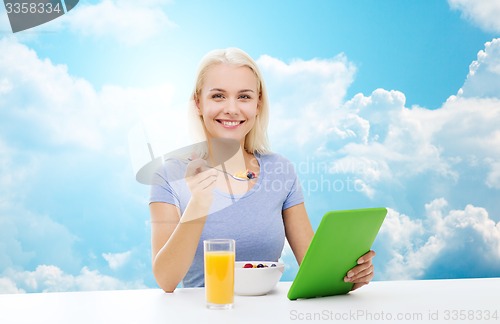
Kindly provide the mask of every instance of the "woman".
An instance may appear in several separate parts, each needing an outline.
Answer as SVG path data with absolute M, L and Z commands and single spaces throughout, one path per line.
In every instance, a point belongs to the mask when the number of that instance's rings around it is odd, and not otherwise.
M 159 286 L 166 292 L 172 292 L 182 280 L 185 287 L 203 286 L 203 240 L 211 238 L 232 238 L 236 240 L 236 259 L 245 261 L 262 260 L 277 261 L 281 254 L 286 237 L 299 265 L 302 260 L 314 234 L 304 205 L 304 200 L 298 179 L 289 161 L 277 154 L 270 152 L 266 132 L 269 112 L 267 94 L 259 69 L 253 59 L 241 50 L 232 48 L 209 52 L 201 62 L 192 96 L 192 112 L 208 143 L 207 150 L 194 156 L 190 159 L 168 161 L 156 175 L 151 193 L 150 207 L 152 230 L 152 240 L 153 272 Z M 371 251 L 358 259 L 358 264 L 347 273 L 344 280 L 354 283 L 353 290 L 363 286 L 373 278 L 373 266 L 371 261 L 375 254 Z M 214 145 L 220 139 L 237 145 L 235 152 L 228 157 L 222 157 L 227 145 Z

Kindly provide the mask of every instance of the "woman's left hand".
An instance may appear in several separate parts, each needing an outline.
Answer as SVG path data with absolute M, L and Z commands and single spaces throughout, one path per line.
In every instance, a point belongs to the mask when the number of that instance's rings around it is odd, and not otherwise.
M 369 251 L 357 260 L 357 265 L 350 270 L 348 272 L 344 279 L 345 282 L 350 282 L 354 283 L 353 287 L 352 287 L 351 291 L 355 290 L 369 283 L 373 279 L 374 275 L 374 267 L 372 263 L 372 259 L 375 255 L 375 251 Z

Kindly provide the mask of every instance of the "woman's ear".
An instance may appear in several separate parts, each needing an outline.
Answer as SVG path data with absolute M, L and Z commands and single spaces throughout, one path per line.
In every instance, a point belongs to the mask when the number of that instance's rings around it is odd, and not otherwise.
M 199 99 L 197 95 L 193 95 L 193 99 L 196 109 L 197 112 L 199 116 L 202 116 L 201 108 L 200 107 L 200 103 Z
M 257 104 L 257 107 L 256 116 L 259 115 L 261 106 L 262 104 L 262 97 L 260 94 L 259 97 Z

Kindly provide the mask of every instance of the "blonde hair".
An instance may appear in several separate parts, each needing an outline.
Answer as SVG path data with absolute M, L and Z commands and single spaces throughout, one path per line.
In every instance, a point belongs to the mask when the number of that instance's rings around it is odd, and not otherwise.
M 191 120 L 194 122 L 192 126 L 197 134 L 206 140 L 205 129 L 202 118 L 198 113 L 196 104 L 196 100 L 200 95 L 208 70 L 215 65 L 220 64 L 230 64 L 242 67 L 246 67 L 250 68 L 257 78 L 257 88 L 259 96 L 259 111 L 254 126 L 246 136 L 244 145 L 244 149 L 250 153 L 266 154 L 270 152 L 267 130 L 269 119 L 269 103 L 266 88 L 260 71 L 256 63 L 247 53 L 240 49 L 236 48 L 228 48 L 226 49 L 219 49 L 211 51 L 204 56 L 200 62 L 198 70 L 194 89 L 191 96 L 190 105 Z

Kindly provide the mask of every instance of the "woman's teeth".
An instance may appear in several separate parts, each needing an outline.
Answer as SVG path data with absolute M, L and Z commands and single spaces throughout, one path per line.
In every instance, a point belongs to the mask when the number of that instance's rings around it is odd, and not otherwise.
M 242 122 L 238 121 L 221 121 L 221 123 L 225 126 L 236 126 L 240 124 Z

